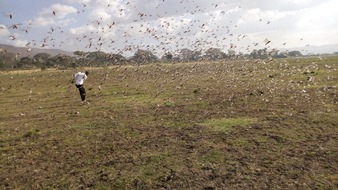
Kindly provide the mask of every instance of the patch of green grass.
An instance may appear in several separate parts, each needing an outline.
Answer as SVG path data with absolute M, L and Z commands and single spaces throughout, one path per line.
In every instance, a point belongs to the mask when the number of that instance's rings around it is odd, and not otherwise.
M 36 128 L 33 128 L 29 130 L 22 136 L 25 137 L 32 137 L 37 136 L 40 130 Z
M 248 138 L 244 137 L 241 137 L 237 138 L 232 141 L 233 145 L 235 145 L 237 147 L 244 147 L 249 144 Z
M 91 129 L 102 127 L 103 126 L 97 123 L 90 123 L 80 126 L 80 128 L 84 128 Z
M 226 132 L 230 130 L 234 127 L 238 127 L 236 126 L 242 127 L 254 124 L 258 122 L 257 118 L 247 118 L 241 117 L 243 118 L 226 118 L 214 119 L 208 120 L 202 123 L 199 123 L 199 125 L 204 126 L 216 131 Z
M 174 107 L 175 106 L 175 102 L 171 101 L 166 101 L 166 103 L 165 101 L 163 105 L 166 107 Z
M 254 139 L 259 143 L 267 143 L 268 142 L 268 138 L 264 136 L 258 136 Z
M 213 150 L 205 154 L 202 158 L 202 162 L 205 163 L 220 163 L 224 160 L 224 156 L 221 152 L 216 150 Z
M 334 174 L 332 175 L 328 175 L 327 178 L 329 180 L 335 182 L 333 181 L 338 182 L 338 174 Z

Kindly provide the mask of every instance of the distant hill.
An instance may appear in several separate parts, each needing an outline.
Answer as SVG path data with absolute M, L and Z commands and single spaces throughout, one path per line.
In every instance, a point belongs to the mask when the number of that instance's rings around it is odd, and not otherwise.
M 0 45 L 0 52 L 3 51 L 10 52 L 15 54 L 19 53 L 19 57 L 32 57 L 37 54 L 40 53 L 47 53 L 53 56 L 60 54 L 72 56 L 76 56 L 71 52 L 70 52 L 58 49 L 49 49 L 33 48 L 32 47 L 30 51 L 27 51 L 28 48 L 22 47 L 16 47 L 11 45 L 1 44 Z M 338 52 L 338 44 L 329 44 L 331 45 L 314 46 L 308 45 L 310 46 L 285 49 L 283 48 L 279 50 L 281 51 L 300 51 L 303 55 L 314 54 L 332 54 L 336 52 Z
M 332 54 L 336 52 L 338 52 L 338 44 L 328 44 L 330 45 L 314 46 L 310 45 L 305 47 L 301 47 L 285 49 L 281 49 L 281 50 L 296 51 L 300 51 L 303 55 L 312 54 Z
M 0 51 L 4 51 L 16 54 L 18 53 L 19 55 L 19 57 L 32 57 L 35 55 L 39 53 L 47 53 L 53 56 L 60 54 L 72 56 L 74 56 L 73 52 L 70 52 L 57 49 L 47 49 L 33 48 L 32 47 L 30 51 L 27 51 L 28 48 L 22 47 L 17 47 L 10 45 L 0 44 Z

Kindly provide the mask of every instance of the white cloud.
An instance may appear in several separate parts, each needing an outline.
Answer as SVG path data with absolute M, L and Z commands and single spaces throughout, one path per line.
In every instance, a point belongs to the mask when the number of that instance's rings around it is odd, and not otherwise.
M 10 35 L 10 33 L 8 29 L 5 25 L 1 24 L 0 25 L 0 35 L 1 37 L 5 37 Z
M 69 14 L 75 13 L 78 11 L 74 7 L 66 5 L 58 4 L 54 4 L 49 7 L 50 8 L 45 9 L 39 13 L 40 16 L 55 17 L 58 19 L 62 19 L 66 17 Z
M 95 6 L 96 5 L 100 7 L 107 7 L 111 6 L 112 7 L 119 8 L 120 4 L 121 5 L 126 3 L 122 1 L 124 0 L 96 0 L 95 2 Z
M 70 3 L 86 4 L 90 2 L 92 0 L 65 0 L 65 2 Z
M 29 42 L 26 40 L 21 38 L 25 37 L 22 34 L 18 33 L 12 33 L 6 28 L 4 29 L 0 29 L 0 43 L 8 44 L 20 47 L 25 47 L 25 45 Z M 2 28 L 5 26 L 0 24 L 0 28 Z
M 54 19 L 50 17 L 38 17 L 32 20 L 29 20 L 28 23 L 33 26 L 47 26 L 53 24 L 54 24 Z
M 99 22 L 105 22 L 109 20 L 110 20 L 111 16 L 111 15 L 106 12 L 107 11 L 102 8 L 98 8 L 94 10 L 93 10 L 90 15 L 89 18 L 90 18 L 94 21 Z
M 77 36 L 84 35 L 88 32 L 95 31 L 98 29 L 92 25 L 85 25 L 87 26 L 83 26 L 76 28 L 72 28 L 69 30 L 70 34 Z
M 18 40 L 13 40 L 13 43 L 11 43 L 15 46 L 20 47 L 25 47 L 28 42 L 27 40 L 23 40 L 17 39 Z
M 27 22 L 34 26 L 46 26 L 51 25 L 56 23 L 64 26 L 68 24 L 71 20 L 72 19 L 65 19 L 65 17 L 69 15 L 77 12 L 77 11 L 78 10 L 71 6 L 58 4 L 54 4 L 49 7 L 45 9 L 38 13 L 38 17 L 32 20 L 30 20 Z
M 250 9 L 255 8 L 259 8 L 264 11 L 269 10 L 289 11 L 294 11 L 317 6 L 321 4 L 326 1 L 310 0 L 290 0 L 276 1 L 256 0 L 244 0 L 246 1 L 242 1 L 242 7 Z
M 338 27 L 338 22 L 337 17 L 338 19 L 338 14 L 336 8 L 337 6 L 338 8 L 338 2 L 336 1 L 329 1 L 329 2 L 316 7 L 314 7 L 307 9 L 301 11 L 300 13 L 301 17 L 297 23 L 298 27 L 301 28 L 308 30 L 325 30 L 332 27 L 337 29 Z

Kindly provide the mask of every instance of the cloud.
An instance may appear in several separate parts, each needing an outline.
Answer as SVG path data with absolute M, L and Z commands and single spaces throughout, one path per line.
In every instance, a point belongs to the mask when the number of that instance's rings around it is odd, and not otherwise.
M 20 39 L 12 41 L 12 45 L 19 47 L 26 47 L 26 44 L 29 42 L 26 40 L 21 40 Z
M 0 43 L 14 45 L 14 46 L 23 47 L 28 43 L 28 40 L 21 40 L 21 38 L 25 37 L 22 34 L 18 33 L 11 33 L 4 25 L 0 24 Z
M 93 10 L 89 16 L 89 19 L 90 17 L 93 21 L 100 22 L 105 22 L 109 20 L 111 19 L 109 18 L 113 17 L 102 8 L 98 8 L 94 10 Z
M 0 25 L 0 36 L 3 37 L 7 37 L 11 34 L 10 33 L 8 29 L 5 25 L 1 24 Z
M 337 12 L 336 7 L 338 7 L 338 2 L 336 1 L 330 1 L 328 2 L 320 5 L 316 7 L 312 7 L 301 11 L 301 12 L 298 13 L 301 14 L 301 18 L 297 21 L 298 28 L 302 28 L 308 30 L 321 30 L 329 28 L 338 28 Z
M 87 32 L 96 31 L 97 29 L 97 27 L 95 27 L 92 25 L 87 25 L 85 26 L 78 27 L 76 28 L 72 28 L 69 30 L 70 34 L 74 35 L 75 36 L 85 35 Z
M 58 4 L 54 4 L 49 7 L 45 9 L 38 13 L 38 17 L 32 20 L 30 20 L 26 23 L 29 23 L 34 26 L 46 26 L 51 25 L 56 23 L 60 24 L 64 26 L 68 24 L 71 20 L 72 19 L 64 19 L 70 14 L 72 14 L 78 12 L 76 11 L 78 10 L 71 6 Z
M 242 7 L 245 8 L 249 9 L 258 8 L 264 11 L 272 10 L 287 11 L 294 11 L 308 8 L 313 7 L 315 7 L 321 4 L 326 1 L 310 0 L 293 0 L 273 1 L 253 0 L 244 0 L 246 1 L 242 1 Z
M 74 4 L 85 4 L 90 3 L 91 0 L 66 0 L 67 3 Z
M 62 19 L 65 18 L 67 15 L 78 12 L 77 11 L 77 9 L 73 7 L 68 5 L 54 4 L 50 6 L 50 7 L 43 10 L 39 13 L 37 14 L 40 16 L 51 17 L 59 19 Z
M 101 1 L 96 1 L 96 2 L 89 5 L 89 8 L 92 10 L 88 18 L 96 20 L 100 19 L 103 21 L 107 21 L 108 19 L 116 21 L 125 21 L 129 19 L 131 15 L 136 14 L 138 14 L 132 11 L 129 6 L 127 6 L 125 1 L 117 0 L 99 0 Z
M 38 17 L 33 20 L 29 20 L 28 22 L 30 25 L 40 27 L 38 26 L 42 27 L 40 26 L 46 26 L 50 25 L 55 23 L 53 22 L 55 22 L 53 18 L 49 17 L 40 17 L 42 16 Z

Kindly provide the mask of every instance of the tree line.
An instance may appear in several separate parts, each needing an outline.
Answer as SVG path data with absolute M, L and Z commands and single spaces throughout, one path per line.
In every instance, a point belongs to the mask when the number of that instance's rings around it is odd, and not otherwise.
M 175 55 L 169 52 L 167 52 L 160 58 L 155 55 L 150 51 L 141 49 L 137 50 L 133 56 L 128 59 L 120 54 L 107 53 L 100 51 L 91 52 L 75 51 L 73 56 L 58 54 L 60 55 L 52 56 L 47 53 L 39 53 L 31 57 L 24 57 L 18 58 L 17 54 L 5 52 L 0 52 L 0 69 L 10 69 L 21 68 L 19 69 L 39 68 L 43 69 L 50 68 L 57 68 L 61 69 L 72 68 L 87 66 L 107 66 L 114 65 L 133 64 L 164 63 L 178 62 L 207 61 L 229 60 L 238 59 L 263 59 L 282 58 L 303 56 L 300 51 L 280 52 L 275 49 L 268 51 L 267 48 L 254 50 L 249 54 L 236 53 L 235 51 L 229 49 L 227 53 L 223 52 L 218 48 L 211 48 L 203 52 L 199 50 L 191 50 L 186 48 L 180 50 L 179 53 Z

